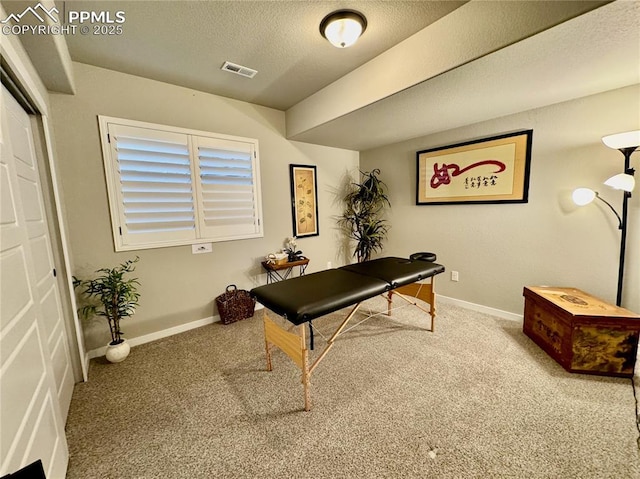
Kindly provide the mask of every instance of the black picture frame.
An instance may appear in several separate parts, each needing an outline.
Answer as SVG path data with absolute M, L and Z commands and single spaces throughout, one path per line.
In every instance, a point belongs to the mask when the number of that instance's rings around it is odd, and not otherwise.
M 319 236 L 318 198 L 317 189 L 317 171 L 315 165 L 310 165 L 290 164 L 291 206 L 292 210 L 293 236 L 297 238 Z
M 528 196 L 533 130 L 523 130 L 515 132 L 434 148 L 418 151 L 416 155 L 416 205 L 477 204 L 518 203 L 528 203 Z

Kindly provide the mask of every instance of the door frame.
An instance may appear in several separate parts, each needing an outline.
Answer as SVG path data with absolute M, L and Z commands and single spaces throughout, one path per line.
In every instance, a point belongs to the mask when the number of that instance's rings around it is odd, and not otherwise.
M 35 142 L 42 146 L 36 149 L 38 161 L 42 165 L 41 174 L 48 174 L 47 182 L 51 185 L 51 191 L 46 199 L 53 203 L 53 208 L 47 208 L 47 213 L 53 212 L 55 217 L 47 214 L 47 219 L 51 230 L 52 249 L 60 251 L 61 255 L 59 267 L 63 269 L 59 278 L 65 281 L 58 281 L 63 308 L 64 321 L 74 374 L 76 381 L 87 381 L 89 360 L 84 341 L 83 332 L 77 312 L 77 307 L 73 284 L 73 279 L 67 230 L 64 219 L 57 166 L 53 148 L 53 128 L 50 116 L 47 91 L 22 45 L 13 35 L 6 35 L 0 45 L 2 57 L 3 78 L 7 72 L 13 84 L 11 89 L 18 89 L 22 96 L 22 102 L 28 102 L 32 110 L 36 111 L 35 117 L 40 121 L 42 137 Z M 71 314 L 71 318 L 65 317 Z

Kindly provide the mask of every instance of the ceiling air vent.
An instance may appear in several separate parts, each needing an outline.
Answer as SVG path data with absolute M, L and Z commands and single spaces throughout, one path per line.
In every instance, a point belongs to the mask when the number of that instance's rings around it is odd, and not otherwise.
M 257 74 L 257 70 L 252 69 L 244 66 L 238 65 L 227 61 L 221 66 L 221 70 L 237 74 L 245 77 L 252 78 Z

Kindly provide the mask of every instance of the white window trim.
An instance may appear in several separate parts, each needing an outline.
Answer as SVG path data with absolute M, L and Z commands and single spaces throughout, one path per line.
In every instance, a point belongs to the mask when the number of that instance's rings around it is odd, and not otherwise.
M 129 251 L 213 242 L 258 238 L 264 236 L 260 173 L 259 144 L 257 139 L 222 134 L 145 122 L 99 115 L 99 128 L 107 188 L 113 238 L 115 251 Z M 123 203 L 120 186 L 120 176 L 117 163 L 117 157 L 114 157 L 115 146 L 109 140 L 109 124 L 115 125 L 161 131 L 167 133 L 186 135 L 190 153 L 191 175 L 194 214 L 196 218 L 193 238 L 185 239 L 150 241 L 140 244 L 130 244 L 125 241 L 126 235 L 121 234 L 121 228 L 125 228 L 124 221 Z M 199 177 L 199 160 L 196 146 L 197 142 L 197 137 L 217 140 L 247 143 L 252 145 L 253 199 L 255 203 L 255 216 L 257 223 L 255 232 L 236 235 L 231 234 L 215 237 L 208 237 L 200 232 L 203 224 L 201 199 L 202 195 Z

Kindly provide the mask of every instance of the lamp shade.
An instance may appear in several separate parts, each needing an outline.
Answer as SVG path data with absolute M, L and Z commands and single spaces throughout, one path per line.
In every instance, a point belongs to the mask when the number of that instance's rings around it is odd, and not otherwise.
M 586 188 L 578 188 L 572 193 L 572 198 L 575 204 L 579 206 L 583 206 L 590 203 L 594 200 L 596 196 L 596 192 L 590 189 Z
M 628 192 L 634 191 L 635 183 L 635 178 L 631 175 L 623 173 L 620 173 L 606 180 L 604 184 L 618 190 L 622 190 Z
M 365 30 L 367 25 L 366 19 L 358 12 L 351 10 L 339 10 L 328 15 L 323 19 L 320 25 L 320 32 L 331 44 L 339 48 L 346 48 L 354 44 Z
M 603 143 L 607 146 L 614 149 L 618 149 L 631 148 L 640 146 L 640 130 L 625 132 L 606 136 L 602 138 Z

